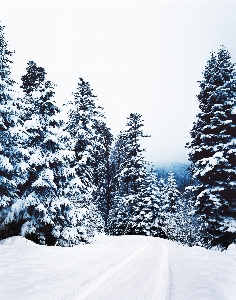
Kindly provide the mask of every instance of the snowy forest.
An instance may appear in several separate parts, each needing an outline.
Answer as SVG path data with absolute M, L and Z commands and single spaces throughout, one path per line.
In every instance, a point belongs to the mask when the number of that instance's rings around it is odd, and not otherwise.
M 88 82 L 79 77 L 77 88 L 60 110 L 55 100 L 55 84 L 48 79 L 45 69 L 30 60 L 19 84 L 24 94 L 22 98 L 15 90 L 16 83 L 11 76 L 11 69 L 14 51 L 9 49 L 4 34 L 4 26 L 0 23 L 0 198 L 0 239 L 20 235 L 39 244 L 47 245 L 70 246 L 92 242 L 100 232 L 109 235 L 144 235 L 164 238 L 191 246 L 198 245 L 208 248 L 226 249 L 230 244 L 236 242 L 236 159 L 235 155 L 236 135 L 236 72 L 229 53 L 225 47 L 221 46 L 217 53 L 212 52 L 203 72 L 203 78 L 199 83 L 200 91 L 197 96 L 200 112 L 190 132 L 192 142 L 186 143 L 190 164 L 185 176 L 186 180 L 179 187 L 175 172 L 171 170 L 164 176 L 149 162 L 145 159 L 142 139 L 151 138 L 143 129 L 144 121 L 140 113 L 134 112 L 127 116 L 126 129 L 114 137 L 107 125 L 104 111 Z

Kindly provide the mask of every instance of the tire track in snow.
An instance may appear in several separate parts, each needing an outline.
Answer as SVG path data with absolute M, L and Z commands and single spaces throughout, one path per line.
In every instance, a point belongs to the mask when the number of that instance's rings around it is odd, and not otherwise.
M 165 244 L 159 240 L 160 243 L 162 247 L 162 256 L 159 273 L 158 275 L 157 282 L 153 295 L 152 300 L 168 300 L 169 298 L 170 279 L 169 264 L 169 250 Z
M 132 260 L 139 254 L 147 248 L 149 244 L 147 241 L 148 240 L 143 239 L 144 241 L 144 245 L 140 248 L 131 253 L 127 258 L 117 265 L 111 268 L 103 274 L 99 276 L 96 280 L 87 287 L 77 296 L 72 299 L 76 300 L 82 300 L 87 298 L 85 297 L 87 297 L 97 289 L 106 281 L 116 273 L 119 271 Z

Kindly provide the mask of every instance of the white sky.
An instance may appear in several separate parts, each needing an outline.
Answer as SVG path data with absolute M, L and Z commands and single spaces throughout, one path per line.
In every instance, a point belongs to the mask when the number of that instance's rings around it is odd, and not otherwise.
M 89 82 L 99 100 L 98 104 L 104 107 L 108 125 L 114 135 L 125 128 L 126 119 L 132 111 L 143 115 L 145 133 L 152 135 L 143 143 L 147 150 L 146 157 L 154 163 L 172 162 L 174 161 L 183 162 L 187 161 L 185 144 L 190 138 L 188 133 L 198 111 L 198 103 L 195 96 L 199 91 L 197 80 L 201 80 L 204 68 L 211 51 L 217 51 L 222 43 L 232 55 L 232 61 L 236 63 L 236 2 L 230 1 L 94 1 L 1 1 L 1 16 L 5 30 L 5 35 L 11 50 L 16 50 L 13 60 L 12 78 L 20 83 L 20 77 L 25 74 L 28 60 L 34 60 L 38 66 L 44 67 L 47 73 L 47 78 L 58 85 L 56 98 L 60 103 L 65 102 L 76 89 L 79 76 Z

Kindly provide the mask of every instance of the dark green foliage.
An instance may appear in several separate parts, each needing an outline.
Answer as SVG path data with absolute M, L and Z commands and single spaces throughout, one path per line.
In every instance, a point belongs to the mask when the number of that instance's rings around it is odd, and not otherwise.
M 22 226 L 24 222 L 23 220 L 18 220 L 20 221 L 13 221 L 9 223 L 3 224 L 1 225 L 0 230 L 0 240 L 5 239 L 12 236 L 16 236 L 20 235 L 21 229 Z
M 117 172 L 116 176 L 118 181 L 118 192 L 123 195 L 136 194 L 139 192 L 139 187 L 146 174 L 146 167 L 147 163 L 144 158 L 143 153 L 146 149 L 142 149 L 140 142 L 142 138 L 148 137 L 149 136 L 144 134 L 142 129 L 143 125 L 143 121 L 140 114 L 135 113 L 131 113 L 128 118 L 127 125 L 127 129 L 119 134 L 116 144 L 116 151 L 117 155 L 116 160 Z
M 23 75 L 21 79 L 22 80 L 22 84 L 21 87 L 26 94 L 30 94 L 31 92 L 39 90 L 41 83 L 45 81 L 45 77 L 46 73 L 43 67 L 37 67 L 36 63 L 32 62 L 34 61 L 29 61 L 28 64 L 27 70 L 27 74 Z
M 147 162 L 144 158 L 143 153 L 145 151 L 141 146 L 141 139 L 148 136 L 144 134 L 142 129 L 143 125 L 143 121 L 140 114 L 132 113 L 129 117 L 127 123 L 127 129 L 118 135 L 111 157 L 112 161 L 111 165 L 114 178 L 113 177 L 112 187 L 114 191 L 109 219 L 109 232 L 116 235 L 121 234 L 143 234 L 150 235 L 155 229 L 154 221 L 158 213 L 158 197 L 157 186 L 155 181 L 154 174 L 149 174 L 146 169 Z
M 13 52 L 8 50 L 8 45 L 5 39 L 4 32 L 4 26 L 0 26 L 0 223 L 2 223 L 2 228 L 6 228 L 6 232 L 11 232 L 11 225 L 5 225 L 10 222 L 6 218 L 10 207 L 18 198 L 18 191 L 17 187 L 18 183 L 21 179 L 22 175 L 20 164 L 22 156 L 22 151 L 20 144 L 22 137 L 21 133 L 22 133 L 19 122 L 18 107 L 19 102 L 13 90 L 14 81 L 10 79 L 11 62 L 10 58 Z M 14 228 L 13 224 L 12 228 Z
M 92 193 L 93 202 L 99 210 L 106 226 L 108 216 L 110 207 L 111 195 L 110 153 L 113 137 L 109 128 L 106 126 L 105 119 L 102 108 L 96 105 L 97 97 L 94 95 L 89 83 L 80 78 L 76 93 L 73 93 L 74 99 L 67 103 L 72 106 L 68 113 L 69 119 L 66 129 L 71 135 L 72 146 L 75 152 L 76 157 L 77 173 L 82 182 L 86 182 Z
M 15 51 L 10 51 L 8 48 L 8 42 L 5 40 L 4 31 L 5 26 L 2 26 L 0 22 L 0 75 L 1 81 L 5 82 L 8 86 L 12 86 L 14 83 L 14 81 L 10 78 L 11 70 L 10 65 L 12 62 L 10 58 Z M 1 91 L 2 89 L 2 83 L 1 86 Z M 3 100 L 2 97 L 1 95 L 1 100 Z
M 231 63 L 229 52 L 223 47 L 216 53 L 212 53 L 203 74 L 203 80 L 199 82 L 201 90 L 198 96 L 200 111 L 197 121 L 193 126 L 191 133 L 192 141 L 186 146 L 190 149 L 189 158 L 192 163 L 191 170 L 195 184 L 192 188 L 193 197 L 195 200 L 195 209 L 202 223 L 202 233 L 205 245 L 213 246 L 217 245 L 225 247 L 236 240 L 236 190 L 235 186 L 236 178 L 236 158 L 235 154 L 236 122 L 235 108 L 236 102 L 236 79 L 235 66 Z

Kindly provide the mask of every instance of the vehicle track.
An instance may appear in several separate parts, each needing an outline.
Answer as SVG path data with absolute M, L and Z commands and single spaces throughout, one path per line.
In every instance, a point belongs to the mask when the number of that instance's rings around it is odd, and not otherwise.
M 153 295 L 152 300 L 168 300 L 169 298 L 170 290 L 169 292 L 170 283 L 170 279 L 169 260 L 169 250 L 165 244 L 161 241 L 159 241 L 162 247 L 162 256 L 161 263 L 158 276 L 156 286 Z
M 144 243 L 144 245 L 138 249 L 134 251 L 125 259 L 121 262 L 115 266 L 111 268 L 103 274 L 96 279 L 93 283 L 86 287 L 84 289 L 77 297 L 73 298 L 75 300 L 81 300 L 85 299 L 96 290 L 105 282 L 111 277 L 119 271 L 132 260 L 139 254 L 147 248 L 149 244 L 147 241 L 148 240 L 143 239 Z

